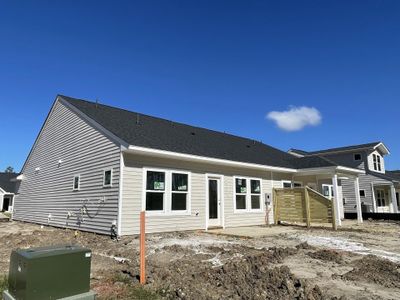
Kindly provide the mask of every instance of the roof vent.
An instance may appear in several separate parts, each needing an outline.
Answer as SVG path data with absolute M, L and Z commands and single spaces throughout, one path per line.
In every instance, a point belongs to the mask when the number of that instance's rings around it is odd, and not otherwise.
M 247 148 L 250 148 L 250 145 L 246 145 Z
M 194 136 L 195 135 L 197 134 L 194 132 L 189 133 Z

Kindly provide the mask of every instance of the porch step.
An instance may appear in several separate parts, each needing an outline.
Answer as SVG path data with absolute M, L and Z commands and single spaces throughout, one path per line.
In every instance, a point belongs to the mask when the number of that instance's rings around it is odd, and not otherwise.
M 0 212 L 0 222 L 8 222 L 10 220 L 9 217 Z

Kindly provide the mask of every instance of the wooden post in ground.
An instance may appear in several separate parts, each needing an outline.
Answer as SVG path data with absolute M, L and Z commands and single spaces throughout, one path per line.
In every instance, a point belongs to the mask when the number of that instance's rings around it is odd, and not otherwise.
M 310 200 L 309 196 L 308 189 L 306 186 L 304 189 L 305 196 L 305 200 L 306 216 L 306 220 L 307 228 L 310 228 L 311 222 L 310 202 Z
M 278 201 L 277 192 L 275 188 L 273 190 L 273 207 L 274 213 L 273 211 L 274 219 L 274 224 L 277 225 L 278 223 L 278 204 L 279 206 Z
M 141 211 L 140 216 L 140 284 L 144 285 L 146 281 L 145 266 L 145 211 Z

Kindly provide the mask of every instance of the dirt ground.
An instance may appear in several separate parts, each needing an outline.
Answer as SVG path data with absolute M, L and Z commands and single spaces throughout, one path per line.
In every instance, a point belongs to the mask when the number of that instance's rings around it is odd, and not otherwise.
M 400 223 L 367 221 L 362 225 L 357 225 L 353 222 L 345 222 L 343 228 L 336 232 L 325 228 L 314 228 L 310 229 L 292 226 L 279 226 L 265 229 L 266 235 L 254 238 L 206 233 L 201 231 L 157 234 L 147 234 L 147 285 L 142 289 L 138 283 L 139 266 L 138 237 L 123 237 L 120 241 L 115 241 L 106 236 L 17 222 L 0 222 L 0 277 L 8 272 L 10 253 L 12 249 L 50 245 L 75 244 L 86 246 L 93 251 L 91 283 L 93 289 L 98 293 L 98 299 L 300 299 L 400 299 Z

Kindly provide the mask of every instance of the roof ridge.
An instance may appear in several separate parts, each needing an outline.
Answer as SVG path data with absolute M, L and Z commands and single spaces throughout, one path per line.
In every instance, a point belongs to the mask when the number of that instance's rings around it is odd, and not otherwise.
M 356 150 L 360 148 L 366 148 L 373 145 L 377 145 L 384 142 L 379 141 L 378 142 L 374 142 L 345 146 L 331 148 L 316 150 L 311 151 L 307 151 L 299 149 L 292 148 L 288 150 L 297 151 L 295 150 L 300 151 L 308 154 L 307 155 L 307 156 L 311 156 L 320 155 L 318 154 L 340 151 L 349 151 Z

